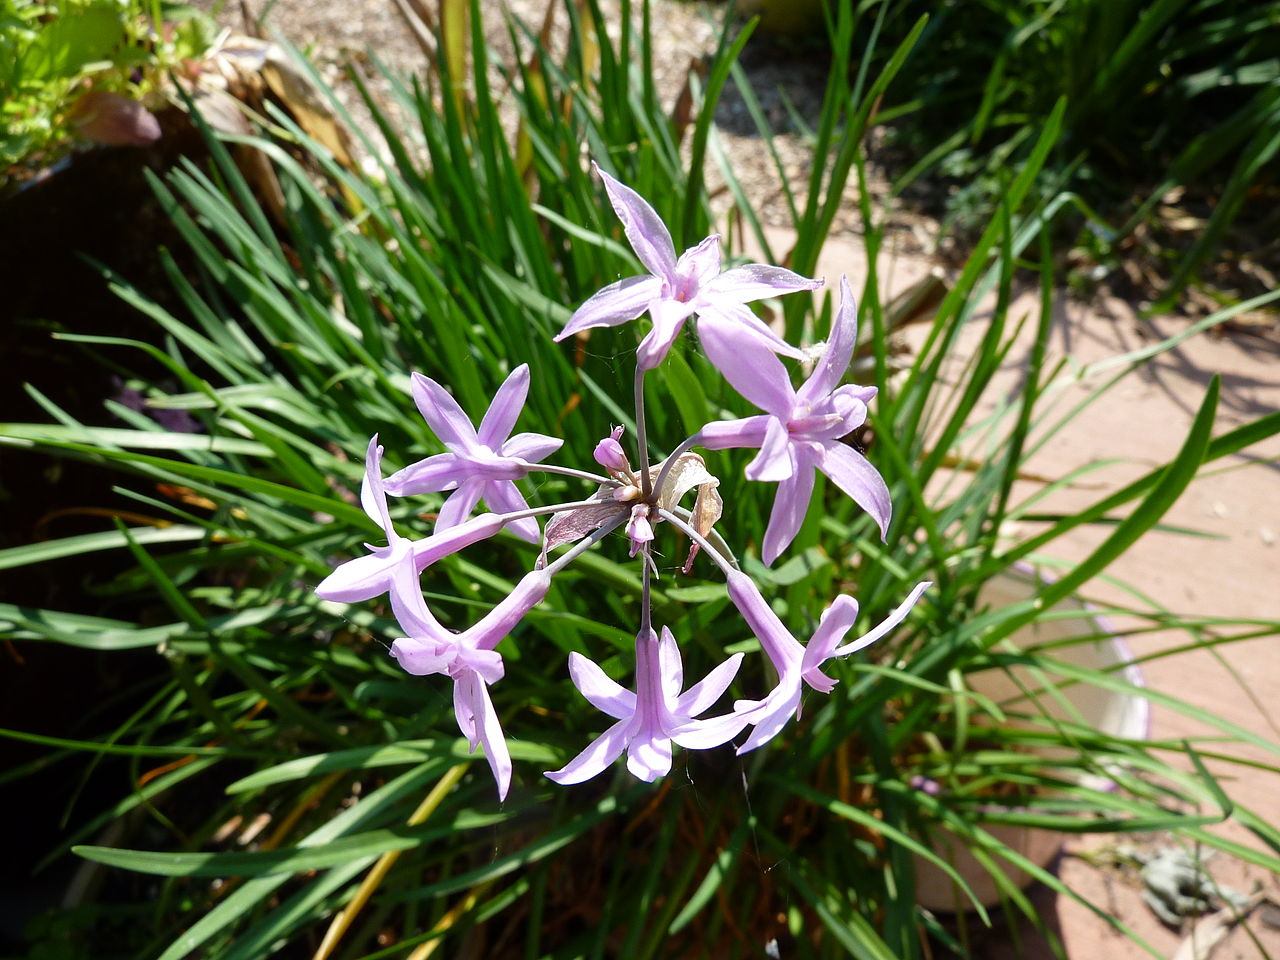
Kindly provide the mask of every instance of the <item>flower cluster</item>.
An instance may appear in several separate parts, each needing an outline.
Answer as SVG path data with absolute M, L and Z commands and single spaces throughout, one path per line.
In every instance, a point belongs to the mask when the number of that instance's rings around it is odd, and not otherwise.
M 805 383 L 796 390 L 780 356 L 798 360 L 806 355 L 784 341 L 745 305 L 759 299 L 815 289 L 822 284 L 781 267 L 750 263 L 722 271 L 717 235 L 677 256 L 669 232 L 652 207 L 634 191 L 596 167 L 633 250 L 649 273 L 612 283 L 581 304 L 556 339 L 649 316 L 652 325 L 638 346 L 635 385 L 638 468 L 631 465 L 620 426 L 596 445 L 594 459 L 604 474 L 542 463 L 563 441 L 531 432 L 511 435 L 527 397 L 531 377 L 525 364 L 509 374 L 477 427 L 441 384 L 415 373 L 412 395 L 425 421 L 447 449 L 384 478 L 376 435 L 368 445 L 361 499 L 364 510 L 382 529 L 387 543 L 339 566 L 315 590 L 322 599 L 351 603 L 387 595 L 403 636 L 394 642 L 390 653 L 410 675 L 444 674 L 452 678 L 456 719 L 473 750 L 482 745 L 502 798 L 509 788 L 513 765 L 488 690 L 505 672 L 499 645 L 546 594 L 553 576 L 592 545 L 621 527 L 643 569 L 643 592 L 635 650 L 634 691 L 622 688 L 591 660 L 574 652 L 567 663 L 572 682 L 589 702 L 616 722 L 563 768 L 545 774 L 560 784 L 578 783 L 600 774 L 625 752 L 630 773 L 651 782 L 671 770 L 673 742 L 688 750 L 720 747 L 749 728 L 738 754 L 766 744 L 799 712 L 803 686 L 828 694 L 835 684 L 822 665 L 877 641 L 903 620 L 929 583 L 920 583 L 884 621 L 857 639 L 845 640 L 858 617 L 858 601 L 842 594 L 827 608 L 807 645 L 797 640 L 770 607 L 751 578 L 740 571 L 713 527 L 723 510 L 718 483 L 694 449 L 757 449 L 745 472 L 747 479 L 778 484 L 762 547 L 762 560 L 770 565 L 795 538 L 808 508 L 817 471 L 821 471 L 873 518 L 884 537 L 892 514 L 888 488 L 873 466 L 842 439 L 864 423 L 875 388 L 842 384 L 856 344 L 856 311 L 847 281 L 842 278 L 831 334 Z M 655 526 L 668 523 L 692 541 L 685 573 L 700 549 L 723 571 L 729 596 L 775 669 L 777 685 L 761 699 L 737 701 L 722 714 L 704 717 L 732 684 L 744 655 L 738 652 L 685 691 L 679 644 L 669 629 L 652 625 L 649 596 Z M 690 316 L 708 358 L 734 389 L 763 412 L 755 416 L 706 424 L 659 463 L 648 464 L 643 403 L 645 374 L 660 365 Z M 440 624 L 425 602 L 419 576 L 436 561 L 503 530 L 543 546 L 538 561 L 510 595 L 468 629 L 456 633 Z M 416 541 L 400 536 L 390 520 L 387 498 L 449 491 L 431 535 Z M 561 474 L 596 484 L 583 500 L 530 508 L 515 483 L 535 470 Z M 696 488 L 691 509 L 680 502 Z M 489 512 L 472 516 L 481 500 Z

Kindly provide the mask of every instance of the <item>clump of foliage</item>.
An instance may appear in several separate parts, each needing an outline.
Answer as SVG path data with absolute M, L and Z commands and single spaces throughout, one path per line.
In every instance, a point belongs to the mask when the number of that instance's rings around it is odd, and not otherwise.
M 1169 297 L 1196 278 L 1199 266 L 1214 257 L 1249 193 L 1274 174 L 1280 138 L 1280 8 L 1266 0 L 1086 0 L 1064 3 L 1047 0 L 939 4 L 915 0 L 887 0 L 860 6 L 859 45 L 878 38 L 870 50 L 874 65 L 907 35 L 918 16 L 931 15 L 908 65 L 914 82 L 891 89 L 881 109 L 890 123 L 888 141 L 913 169 L 895 183 L 901 191 L 927 170 L 953 187 L 946 197 L 948 227 L 974 237 L 998 206 L 1013 167 L 1024 159 L 1060 98 L 1066 101 L 1063 134 L 1045 166 L 1045 184 L 1071 192 L 1076 224 L 1088 223 L 1084 244 L 1106 261 L 1170 190 L 1183 186 L 1204 200 L 1210 212 L 1192 244 L 1172 254 L 1166 272 Z
M 211 22 L 192 8 L 169 0 L 56 0 L 50 2 L 0 1 L 0 185 L 27 169 L 55 162 L 81 138 L 110 143 L 126 143 L 126 139 L 103 140 L 113 134 L 100 119 L 106 111 L 150 100 L 164 79 L 166 71 L 208 49 L 213 35 Z M 149 125 L 139 132 L 142 140 L 150 133 Z

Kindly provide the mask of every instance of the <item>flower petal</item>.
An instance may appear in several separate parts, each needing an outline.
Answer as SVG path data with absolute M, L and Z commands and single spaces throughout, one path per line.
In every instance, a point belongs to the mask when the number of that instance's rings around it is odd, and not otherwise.
M 656 299 L 650 305 L 649 310 L 653 326 L 641 341 L 637 348 L 637 362 L 640 369 L 647 370 L 657 368 L 665 358 L 676 338 L 682 329 L 685 321 L 694 311 L 696 305 L 672 299 Z
M 617 759 L 626 747 L 630 734 L 632 718 L 628 717 L 614 724 L 560 770 L 552 772 L 545 772 L 545 776 L 562 785 L 581 783 L 598 775 Z
M 699 444 L 705 448 L 717 450 L 742 447 L 758 448 L 763 444 L 769 423 L 777 419 L 767 413 L 755 416 L 734 420 L 713 422 L 704 426 L 700 432 Z
M 671 739 L 661 735 L 649 737 L 633 737 L 628 746 L 627 768 L 635 777 L 646 782 L 652 782 L 670 772 L 672 759 Z
M 701 720 L 694 720 L 670 730 L 672 741 L 686 749 L 710 749 L 724 744 L 735 736 L 750 722 L 748 713 L 733 712 L 725 715 Z
M 720 273 L 721 260 L 720 235 L 712 234 L 695 246 L 686 250 L 678 259 L 675 266 L 678 289 L 672 292 L 681 299 L 690 300 L 698 291 L 712 282 Z
M 857 340 L 857 312 L 855 302 L 846 278 L 842 275 L 840 283 L 840 304 L 833 319 L 831 331 L 826 347 L 809 378 L 797 393 L 797 400 L 803 404 L 812 404 L 824 398 L 838 386 L 849 366 Z
M 760 482 L 781 482 L 793 476 L 797 470 L 797 455 L 786 425 L 775 417 L 770 416 L 759 452 L 747 467 L 744 473 L 749 480 Z
M 711 296 L 704 293 L 698 300 L 699 332 L 703 330 L 703 319 L 726 324 L 740 335 L 753 338 L 774 353 L 797 359 L 805 357 L 804 351 L 789 344 L 762 319 L 754 314 L 749 307 L 728 298 Z
M 498 787 L 499 799 L 505 799 L 510 786 L 512 763 L 502 730 L 485 685 L 476 674 L 469 672 L 456 680 L 454 690 L 455 715 L 462 731 L 469 739 L 473 752 L 477 745 L 482 746 Z
M 324 600 L 345 603 L 351 603 L 372 599 L 386 592 L 390 585 L 393 567 L 397 560 L 394 554 L 388 553 L 386 548 L 380 548 L 380 552 L 356 558 L 341 564 L 314 588 L 316 595 Z
M 465 480 L 457 488 L 443 503 L 438 513 L 435 531 L 440 532 L 459 525 L 468 519 L 484 493 L 487 482 L 478 478 Z
M 426 458 L 403 468 L 385 479 L 383 485 L 385 492 L 399 497 L 450 490 L 467 477 L 467 462 L 453 452 L 444 452 Z
M 636 694 L 622 687 L 606 675 L 596 663 L 574 651 L 569 657 L 569 672 L 575 686 L 586 700 L 602 712 L 617 719 L 630 718 L 636 711 Z
M 497 454 L 509 436 L 526 402 L 530 380 L 529 366 L 522 363 L 511 372 L 498 389 L 476 432 L 479 443 Z
M 833 650 L 857 619 L 858 605 L 855 599 L 847 595 L 840 595 L 823 614 L 818 627 L 805 649 L 801 664 L 801 675 L 804 682 L 819 692 L 826 694 L 831 692 L 837 681 L 823 672 L 821 667 L 831 656 Z
M 702 345 L 709 359 L 739 393 L 761 409 L 785 421 L 791 417 L 795 396 L 788 375 L 780 360 L 757 337 L 716 314 L 705 314 L 699 319 L 698 330 Z
M 927 581 L 917 585 L 903 602 L 873 629 L 856 640 L 834 650 L 830 656 L 844 656 L 862 649 L 878 640 L 903 621 L 925 590 L 933 584 Z
M 559 341 L 590 328 L 617 325 L 633 320 L 643 314 L 653 300 L 661 296 L 663 279 L 657 276 L 644 275 L 625 278 L 605 286 L 581 305 L 573 314 L 554 340 Z
M 489 509 L 499 514 L 512 513 L 529 509 L 527 502 L 513 482 L 506 480 L 487 482 L 484 487 L 483 496 Z M 532 543 L 538 543 L 541 539 L 541 530 L 535 517 L 525 517 L 507 522 L 506 528 L 522 539 Z
M 424 641 L 410 637 L 397 639 L 391 646 L 391 655 L 405 672 L 415 676 L 422 676 L 447 673 L 456 657 L 456 650 L 452 644 Z
M 808 461 L 801 461 L 793 476 L 782 481 L 779 485 L 762 545 L 762 559 L 766 565 L 771 565 L 795 538 L 805 518 L 814 486 L 814 472 Z
M 661 637 L 658 644 L 658 661 L 662 692 L 664 697 L 664 708 L 669 704 L 677 701 L 683 684 L 683 666 L 678 646 L 668 627 L 664 626 L 661 632 Z
M 769 297 L 778 297 L 801 290 L 814 290 L 823 286 L 823 280 L 806 278 L 786 268 L 769 264 L 749 263 L 732 268 L 719 275 L 709 286 L 707 293 L 725 297 L 740 303 L 746 303 Z
M 361 503 L 365 513 L 379 525 L 389 540 L 398 539 L 389 516 L 380 463 L 384 449 L 376 443 L 379 435 L 375 434 L 368 444 L 366 455 L 366 467 L 361 487 Z
M 735 676 L 745 655 L 737 652 L 713 669 L 704 679 L 687 690 L 677 700 L 677 712 L 681 717 L 694 718 L 715 703 L 728 687 Z
M 623 225 L 626 236 L 641 263 L 654 274 L 671 283 L 675 280 L 676 255 L 670 234 L 663 222 L 651 205 L 632 189 L 611 176 L 593 162 L 593 167 L 603 181 L 612 206 Z
M 757 748 L 772 740 L 799 711 L 802 687 L 798 673 L 786 678 L 762 701 L 757 702 L 754 715 L 748 720 L 755 725 L 748 738 L 735 752 L 739 756 Z M 750 702 L 740 702 L 734 705 L 737 711 L 749 706 Z
M 561 447 L 565 443 L 562 439 L 531 432 L 524 432 L 511 437 L 503 443 L 500 452 L 503 457 L 516 458 L 532 463 L 538 463 Z
M 477 443 L 476 433 L 470 420 L 449 392 L 437 382 L 415 371 L 411 378 L 411 389 L 414 400 L 425 421 L 442 443 L 457 453 L 465 453 L 475 449 Z
M 886 537 L 892 511 L 889 491 L 882 477 L 863 455 L 843 443 L 833 442 L 826 446 L 820 468 L 848 496 L 872 517 L 879 527 L 882 539 Z

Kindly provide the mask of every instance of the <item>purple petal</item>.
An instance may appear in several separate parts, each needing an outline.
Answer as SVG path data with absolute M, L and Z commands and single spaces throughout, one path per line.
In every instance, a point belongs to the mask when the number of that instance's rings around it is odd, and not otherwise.
M 726 691 L 740 667 L 744 654 L 738 653 L 733 655 L 716 667 L 700 682 L 696 684 L 679 697 L 677 701 L 677 713 L 682 717 L 695 717 L 710 707 Z
M 526 401 L 530 380 L 528 364 L 520 364 L 509 375 L 497 391 L 476 432 L 479 443 L 497 453 L 511 433 Z
M 529 509 L 527 502 L 512 481 L 487 481 L 482 494 L 489 508 L 499 514 L 513 513 Z M 541 541 L 541 532 L 537 519 L 533 517 L 525 517 L 517 520 L 507 521 L 506 528 L 522 539 L 535 544 Z
M 641 263 L 654 274 L 670 282 L 674 282 L 676 261 L 674 246 L 666 226 L 651 205 L 632 189 L 608 174 L 593 162 L 593 167 L 604 183 L 611 203 L 624 228 L 627 238 Z
M 449 643 L 426 642 L 413 638 L 401 638 L 392 643 L 391 654 L 403 670 L 411 675 L 422 676 L 447 673 L 456 658 L 456 649 Z
M 390 541 L 397 537 L 389 517 L 380 464 L 384 449 L 376 443 L 379 437 L 375 434 L 368 444 L 366 455 L 366 468 L 361 487 L 361 503 L 365 513 L 379 525 Z
M 387 552 L 387 548 L 380 548 L 380 552 L 356 558 L 342 563 L 317 585 L 314 592 L 322 599 L 336 602 L 351 603 L 372 599 L 387 591 L 391 582 L 392 570 L 400 558 L 394 553 Z
M 882 541 L 886 536 L 892 510 L 889 491 L 882 477 L 864 456 L 845 444 L 835 442 L 826 446 L 820 468 L 847 495 L 873 518 L 881 531 Z
M 745 305 L 722 297 L 704 295 L 698 300 L 699 330 L 701 335 L 704 320 L 726 324 L 738 335 L 752 337 L 772 352 L 797 359 L 804 358 L 804 352 L 788 343 Z
M 797 469 L 796 451 L 787 428 L 778 418 L 769 417 L 764 437 L 758 455 L 746 467 L 745 474 L 748 479 L 758 482 L 780 482 L 789 478 L 795 474 Z
M 517 458 L 531 463 L 538 463 L 561 447 L 564 440 L 532 432 L 523 432 L 512 437 L 502 444 L 501 453 L 503 457 Z
M 598 775 L 618 758 L 626 747 L 631 734 L 632 718 L 628 717 L 616 723 L 609 728 L 571 761 L 558 771 L 544 773 L 548 778 L 562 785 L 581 783 Z
M 393 593 L 393 612 L 398 623 L 409 639 L 415 642 L 423 642 L 433 644 L 445 644 L 451 647 L 456 646 L 457 640 L 456 634 L 444 627 L 431 612 L 424 599 L 416 576 L 412 585 L 405 584 Z
M 646 782 L 652 782 L 670 772 L 672 757 L 671 740 L 661 734 L 650 737 L 633 737 L 628 748 L 627 768 L 635 777 Z
M 785 421 L 791 417 L 795 396 L 787 372 L 773 352 L 750 333 L 714 314 L 707 314 L 700 319 L 698 327 L 701 342 L 709 359 L 740 394 L 763 410 Z
M 644 313 L 651 301 L 661 296 L 664 279 L 656 276 L 645 275 L 625 278 L 603 288 L 583 303 L 573 314 L 554 340 L 559 341 L 589 328 L 618 325 L 635 319 Z
M 643 370 L 655 369 L 664 360 L 672 345 L 683 327 L 685 321 L 694 311 L 696 305 L 672 299 L 657 299 L 650 304 L 650 317 L 654 325 L 641 341 L 637 349 L 637 364 Z
M 432 379 L 415 372 L 411 379 L 411 388 L 414 400 L 424 419 L 442 443 L 458 454 L 472 451 L 477 445 L 476 433 L 470 420 L 447 390 Z
M 749 714 L 734 712 L 722 716 L 709 718 L 705 720 L 695 720 L 674 728 L 671 732 L 671 740 L 686 749 L 710 749 L 721 745 L 736 736 L 750 721 Z
M 832 323 L 832 327 L 825 351 L 806 382 L 797 393 L 798 402 L 805 404 L 812 404 L 824 398 L 838 386 L 850 364 L 857 341 L 857 314 L 855 302 L 846 278 L 842 276 L 840 284 L 841 300 Z
M 707 449 L 717 450 L 742 447 L 759 448 L 764 442 L 768 424 L 776 419 L 767 413 L 756 416 L 729 421 L 718 421 L 705 425 L 700 432 L 700 445 Z
M 458 526 L 468 519 L 484 492 L 487 482 L 479 479 L 468 479 L 460 484 L 456 490 L 443 502 L 438 514 L 435 530 L 439 532 Z
M 588 702 L 607 715 L 619 720 L 630 718 L 636 711 L 636 695 L 610 679 L 596 663 L 574 651 L 569 657 L 569 672 L 574 685 Z
M 683 666 L 678 646 L 669 628 L 663 626 L 661 633 L 661 638 L 658 642 L 658 661 L 661 685 L 664 701 L 663 706 L 676 701 L 683 686 Z
M 468 738 L 473 752 L 477 745 L 483 745 L 487 759 L 498 787 L 499 799 L 504 799 L 509 789 L 512 770 L 512 763 L 502 730 L 485 685 L 476 674 L 469 672 L 455 681 L 454 694 L 455 713 L 462 731 Z
M 735 752 L 739 756 L 757 748 L 772 740 L 799 711 L 802 687 L 798 675 L 784 678 L 765 700 L 758 702 L 756 715 L 749 719 L 755 725 L 748 738 Z M 736 707 L 740 709 L 750 704 L 740 702 Z
M 860 650 L 878 640 L 903 621 L 923 593 L 933 583 L 925 581 L 917 585 L 903 602 L 883 621 L 870 631 L 859 638 L 833 651 L 831 656 L 844 656 Z
M 388 477 L 383 483 L 384 490 L 391 495 L 400 497 L 449 490 L 467 477 L 467 463 L 455 453 L 446 452 L 431 456 L 405 467 Z
M 767 565 L 771 565 L 795 538 L 805 518 L 814 486 L 814 471 L 807 462 L 801 462 L 793 476 L 780 482 L 762 545 L 762 560 Z
M 675 266 L 677 289 L 672 293 L 681 300 L 690 300 L 700 290 L 709 284 L 719 275 L 721 262 L 720 239 L 718 235 L 712 234 L 695 246 L 681 254 Z
M 822 664 L 830 658 L 834 649 L 856 620 L 858 613 L 858 605 L 855 599 L 846 595 L 840 595 L 822 615 L 819 626 L 806 648 L 801 665 L 801 676 L 806 683 L 819 692 L 826 694 L 834 688 L 836 681 L 821 670 Z
M 709 286 L 708 293 L 724 297 L 740 303 L 746 303 L 768 297 L 777 297 L 802 290 L 814 290 L 823 286 L 823 280 L 806 278 L 783 267 L 765 264 L 751 263 L 732 268 L 719 275 Z

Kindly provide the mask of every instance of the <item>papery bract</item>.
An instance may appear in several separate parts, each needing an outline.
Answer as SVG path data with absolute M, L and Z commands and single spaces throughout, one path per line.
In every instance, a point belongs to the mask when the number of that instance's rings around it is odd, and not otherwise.
M 660 641 L 651 628 L 636 637 L 636 692 L 628 691 L 613 681 L 592 661 L 575 652 L 570 655 L 570 673 L 576 687 L 591 704 L 618 721 L 563 768 L 545 775 L 561 784 L 579 783 L 598 775 L 626 750 L 628 770 L 636 777 L 650 783 L 671 770 L 672 741 L 688 749 L 704 749 L 722 745 L 738 733 L 748 721 L 733 713 L 705 720 L 695 719 L 724 693 L 739 668 L 743 654 L 735 654 L 682 694 L 683 672 L 679 649 L 669 629 L 663 627 Z
M 402 469 L 384 481 L 387 492 L 397 496 L 453 490 L 439 511 L 436 528 L 438 532 L 462 523 L 482 499 L 493 512 L 508 513 L 529 509 L 527 503 L 512 481 L 526 476 L 534 464 L 558 449 L 564 441 L 532 432 L 509 436 L 528 396 L 529 378 L 528 364 L 521 364 L 504 380 L 477 430 L 451 395 L 438 382 L 415 372 L 412 378 L 412 394 L 423 417 L 449 452 L 432 456 Z M 507 524 L 515 534 L 534 543 L 540 539 L 537 521 L 528 517 Z
M 792 388 L 789 375 L 779 360 L 754 339 L 718 325 L 702 334 L 703 347 L 738 392 L 765 411 L 765 415 L 707 424 L 698 436 L 706 448 L 757 447 L 760 451 L 746 469 L 748 479 L 779 483 L 762 548 L 762 560 L 770 565 L 793 540 L 803 522 L 814 486 L 814 470 L 821 470 L 874 519 L 885 537 L 892 512 L 888 487 L 863 455 L 840 440 L 865 422 L 868 401 L 875 395 L 876 388 L 839 384 L 851 360 L 856 340 L 856 309 L 847 281 L 841 278 L 841 299 L 827 347 L 807 381 L 798 391 Z
M 611 203 L 640 262 L 650 271 L 650 275 L 626 278 L 603 288 L 578 308 L 555 339 L 560 340 L 589 328 L 619 325 L 649 312 L 654 326 L 638 345 L 637 360 L 640 370 L 654 369 L 663 361 L 688 316 L 697 315 L 700 336 L 707 325 L 715 325 L 751 338 L 770 350 L 797 358 L 801 352 L 785 342 L 744 305 L 761 299 L 820 287 L 822 281 L 808 279 L 782 267 L 752 263 L 722 271 L 718 236 L 712 235 L 677 258 L 669 231 L 654 209 L 640 195 L 593 164 L 605 185 Z

